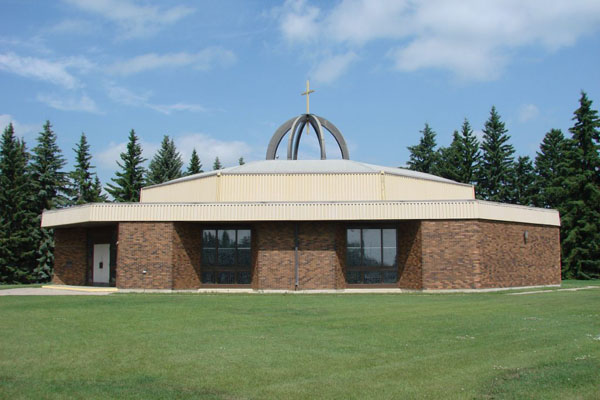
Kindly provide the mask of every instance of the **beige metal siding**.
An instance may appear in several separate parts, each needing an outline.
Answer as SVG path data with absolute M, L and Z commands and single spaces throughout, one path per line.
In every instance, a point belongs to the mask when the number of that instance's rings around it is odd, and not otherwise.
M 140 201 L 145 203 L 152 202 L 171 202 L 175 203 L 188 202 L 214 202 L 218 201 L 217 196 L 217 181 L 220 177 L 214 175 L 200 179 L 187 181 L 169 185 L 152 187 L 142 189 Z
M 439 182 L 378 173 L 368 174 L 275 174 L 237 175 L 233 174 L 217 175 L 161 186 L 142 189 L 141 202 L 253 202 L 258 201 L 273 202 L 338 201 L 359 201 L 396 200 L 401 201 L 424 200 L 462 200 L 474 198 L 472 186 Z
M 560 226 L 558 211 L 527 207 L 511 206 L 500 204 L 471 200 L 466 201 L 398 202 L 372 202 L 252 203 L 159 204 L 155 203 L 114 204 L 109 203 L 88 205 L 44 212 L 42 220 L 42 227 L 52 227 L 99 222 L 140 221 L 244 221 L 365 220 L 454 219 L 483 219 Z
M 474 199 L 474 194 L 473 187 L 469 185 L 460 185 L 426 180 L 387 174 L 385 174 L 385 200 L 402 200 L 406 201 L 415 200 L 457 200 Z

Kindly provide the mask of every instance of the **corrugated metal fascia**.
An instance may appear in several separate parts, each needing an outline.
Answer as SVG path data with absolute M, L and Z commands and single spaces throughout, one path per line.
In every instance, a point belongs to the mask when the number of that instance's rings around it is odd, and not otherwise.
M 132 203 L 126 204 L 104 203 L 44 212 L 41 226 L 48 227 L 96 222 L 141 221 L 274 221 L 297 220 L 370 220 L 483 219 L 560 226 L 558 211 L 515 206 L 471 200 L 448 201 L 381 202 L 377 201 L 345 202 L 281 202 L 275 203 L 261 202 L 239 203 Z

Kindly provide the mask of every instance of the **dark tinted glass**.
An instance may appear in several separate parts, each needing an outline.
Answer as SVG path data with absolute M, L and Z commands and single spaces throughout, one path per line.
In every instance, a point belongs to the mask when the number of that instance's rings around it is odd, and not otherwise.
M 251 234 L 250 230 L 238 230 L 237 233 L 237 237 L 238 249 L 243 248 L 245 248 L 250 249 L 251 245 Z
M 216 265 L 216 250 L 217 249 L 204 247 L 202 250 L 202 265 L 210 266 L 211 265 Z
M 202 279 L 202 283 L 216 283 L 215 280 L 215 274 L 212 272 L 202 272 L 201 279 Z
M 361 283 L 360 278 L 360 272 L 358 271 L 347 271 L 346 277 L 348 283 Z
M 236 261 L 235 258 L 236 252 L 235 248 L 226 248 L 220 247 L 218 251 L 218 265 L 223 266 L 234 266 Z
M 218 237 L 219 243 L 219 248 L 235 248 L 236 236 L 236 231 L 234 230 L 220 230 L 218 233 L 219 239 Z
M 347 266 L 360 266 L 361 264 L 361 253 L 360 248 L 348 248 L 347 251 Z
M 233 272 L 225 271 L 221 271 L 217 273 L 218 277 L 218 282 L 216 283 L 223 284 L 234 284 L 235 282 L 235 273 Z
M 363 250 L 364 257 L 363 262 L 363 266 L 380 266 L 382 261 L 381 248 L 381 229 L 362 229 L 364 249 Z
M 214 230 L 204 230 L 203 233 L 203 247 L 207 248 L 215 248 L 216 246 L 216 231 Z
M 238 279 L 237 283 L 240 284 L 250 284 L 251 282 L 251 275 L 250 271 L 239 271 L 237 274 Z
M 251 251 L 248 247 L 248 249 L 238 249 L 238 266 L 243 268 L 252 266 L 251 265 Z
M 360 234 L 360 229 L 348 229 L 347 232 L 347 247 L 350 248 L 354 247 L 355 248 L 359 248 L 361 247 Z
M 397 280 L 397 271 L 395 270 L 393 271 L 384 271 L 383 274 L 383 282 L 386 283 L 395 283 Z
M 364 283 L 366 284 L 381 283 L 381 272 L 377 271 L 365 271 L 364 274 Z

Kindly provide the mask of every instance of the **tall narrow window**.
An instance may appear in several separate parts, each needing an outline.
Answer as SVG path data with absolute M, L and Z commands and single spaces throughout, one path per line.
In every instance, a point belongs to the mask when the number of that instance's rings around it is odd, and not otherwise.
M 247 284 L 251 283 L 251 231 L 248 229 L 211 229 L 203 231 L 202 264 L 202 283 L 215 284 Z
M 380 228 L 352 228 L 347 230 L 347 252 L 346 265 L 347 269 L 346 278 L 347 282 L 351 284 L 384 284 L 395 283 L 397 280 L 397 270 L 396 229 Z

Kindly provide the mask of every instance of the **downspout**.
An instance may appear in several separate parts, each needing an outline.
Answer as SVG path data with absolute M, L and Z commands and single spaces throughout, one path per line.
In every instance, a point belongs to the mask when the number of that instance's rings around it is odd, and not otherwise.
M 295 253 L 294 252 L 295 260 L 295 290 L 298 290 L 299 286 L 299 258 L 298 254 L 299 242 L 299 230 L 298 223 L 296 223 L 294 227 L 294 237 L 295 245 L 294 249 Z

